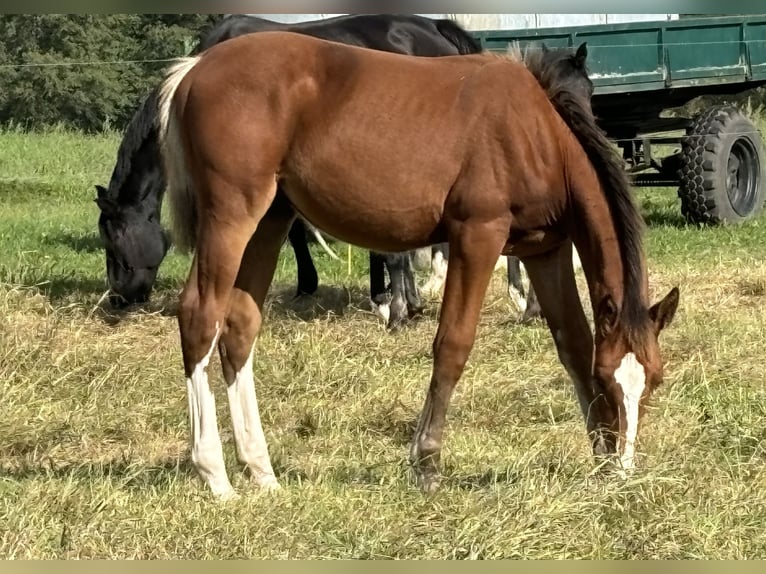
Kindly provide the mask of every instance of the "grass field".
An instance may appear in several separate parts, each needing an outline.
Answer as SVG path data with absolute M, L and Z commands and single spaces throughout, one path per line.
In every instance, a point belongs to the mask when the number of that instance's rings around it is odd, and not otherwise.
M 696 229 L 683 225 L 673 189 L 638 191 L 650 228 L 647 240 L 653 298 L 680 285 L 681 307 L 673 325 L 662 336 L 667 376 L 642 429 L 640 470 L 625 482 L 594 477 L 584 426 L 569 383 L 544 326 L 517 326 L 501 273 L 493 279 L 474 352 L 453 399 L 444 452 L 445 478 L 441 492 L 425 499 L 408 479 L 406 449 L 430 374 L 430 351 L 438 302 L 432 301 L 425 319 L 392 336 L 367 309 L 366 253 L 353 248 L 351 270 L 317 252 L 322 287 L 314 300 L 292 302 L 295 268 L 291 252 L 282 258 L 254 364 L 261 412 L 281 491 L 271 496 L 250 490 L 235 457 L 224 390 L 216 357 L 211 368 L 228 466 L 242 499 L 231 504 L 214 504 L 192 470 L 188 456 L 187 409 L 174 311 L 177 292 L 189 260 L 172 253 L 162 267 L 159 288 L 148 308 L 115 317 L 97 305 L 106 288 L 97 232 L 93 184 L 108 182 L 119 137 L 84 137 L 56 131 L 42 135 L 0 132 L 0 558 L 766 558 L 766 473 L 766 390 L 762 363 L 766 328 L 766 218 L 736 228 Z

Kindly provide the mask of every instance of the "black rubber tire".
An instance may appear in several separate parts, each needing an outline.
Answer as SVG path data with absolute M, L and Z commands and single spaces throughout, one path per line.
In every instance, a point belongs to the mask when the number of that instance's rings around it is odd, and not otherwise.
M 762 182 L 763 166 L 763 146 L 760 134 L 755 125 L 734 106 L 714 106 L 699 114 L 687 129 L 687 136 L 683 141 L 678 174 L 680 182 L 678 193 L 681 200 L 681 209 L 688 222 L 700 224 L 722 224 L 739 223 L 752 218 L 762 210 L 766 193 Z

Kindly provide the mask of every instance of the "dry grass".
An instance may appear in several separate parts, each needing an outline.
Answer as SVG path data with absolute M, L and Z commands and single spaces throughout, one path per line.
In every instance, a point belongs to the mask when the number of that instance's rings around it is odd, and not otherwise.
M 187 449 L 187 415 L 174 310 L 176 293 L 187 261 L 173 254 L 163 267 L 159 293 L 148 309 L 114 317 L 95 305 L 104 289 L 90 187 L 109 170 L 107 160 L 96 173 L 64 177 L 61 187 L 47 181 L 18 184 L 14 201 L 0 189 L 0 397 L 0 557 L 22 558 L 764 558 L 766 398 L 761 364 L 766 333 L 766 233 L 763 220 L 733 229 L 698 230 L 681 225 L 672 191 L 641 191 L 642 205 L 652 225 L 648 240 L 653 295 L 661 296 L 673 285 L 681 286 L 682 302 L 676 321 L 662 337 L 667 375 L 642 432 L 641 470 L 626 482 L 595 478 L 579 410 L 546 330 L 541 326 L 517 326 L 501 274 L 492 283 L 474 352 L 452 402 L 444 456 L 446 481 L 437 496 L 425 499 L 410 482 L 405 462 L 408 441 L 430 376 L 430 346 L 435 327 L 436 302 L 422 321 L 393 336 L 366 310 L 364 253 L 355 249 L 353 272 L 318 255 L 322 288 L 316 299 L 292 302 L 294 260 L 285 254 L 258 349 L 255 372 L 266 433 L 282 491 L 269 496 L 250 489 L 234 454 L 229 419 L 217 359 L 211 364 L 228 467 L 243 498 L 231 504 L 214 504 L 190 467 Z M 6 142 L 19 135 L 0 136 L 0 155 Z

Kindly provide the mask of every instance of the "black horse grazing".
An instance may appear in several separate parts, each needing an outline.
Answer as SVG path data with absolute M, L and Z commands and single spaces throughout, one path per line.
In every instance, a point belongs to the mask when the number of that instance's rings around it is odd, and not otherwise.
M 160 222 L 161 204 L 166 184 L 159 153 L 156 127 L 157 97 L 154 91 L 149 94 L 128 125 L 119 149 L 117 160 L 108 188 L 97 186 L 97 203 L 100 209 L 99 228 L 106 254 L 108 280 L 113 293 L 111 300 L 115 306 L 147 301 L 155 281 L 158 268 L 170 246 Z M 435 20 L 413 15 L 380 14 L 376 15 L 348 15 L 325 20 L 288 25 L 250 16 L 230 16 L 202 37 L 195 51 L 200 52 L 216 44 L 239 35 L 256 32 L 284 30 L 305 34 L 328 40 L 384 51 L 431 57 L 481 52 L 480 44 L 468 33 L 452 20 Z M 370 253 L 371 299 L 379 305 L 386 297 L 383 263 L 388 269 L 391 281 L 392 301 L 388 326 L 398 325 L 410 314 L 419 312 L 421 307 L 408 254 L 380 254 Z M 317 274 L 307 246 L 306 229 L 299 219 L 288 234 L 298 264 L 298 293 L 313 293 L 317 287 Z

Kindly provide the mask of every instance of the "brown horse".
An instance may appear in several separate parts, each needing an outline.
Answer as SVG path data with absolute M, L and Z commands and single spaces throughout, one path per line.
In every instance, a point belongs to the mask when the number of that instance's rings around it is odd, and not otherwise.
M 664 376 L 657 335 L 677 311 L 678 289 L 650 308 L 642 238 L 643 225 L 618 155 L 596 125 L 586 100 L 545 71 L 536 76 L 513 58 L 488 54 L 435 58 L 394 55 L 283 32 L 265 32 L 229 40 L 172 67 L 161 89 L 160 130 L 177 246 L 196 249 L 191 270 L 180 300 L 179 323 L 190 413 L 192 461 L 216 496 L 234 495 L 227 475 L 206 368 L 217 344 L 229 395 L 237 452 L 259 486 L 277 487 L 259 417 L 252 371 L 254 341 L 261 326 L 263 307 L 283 240 L 297 213 L 340 240 L 376 251 L 403 251 L 448 241 L 450 262 L 433 351 L 433 375 L 409 454 L 422 489 L 438 488 L 443 431 L 448 403 L 473 346 L 483 298 L 499 254 L 520 255 L 534 285 L 562 362 L 573 379 L 596 456 L 607 455 L 632 468 L 638 427 L 644 403 Z M 580 254 L 595 317 L 595 338 L 580 304 L 572 264 L 572 241 Z

